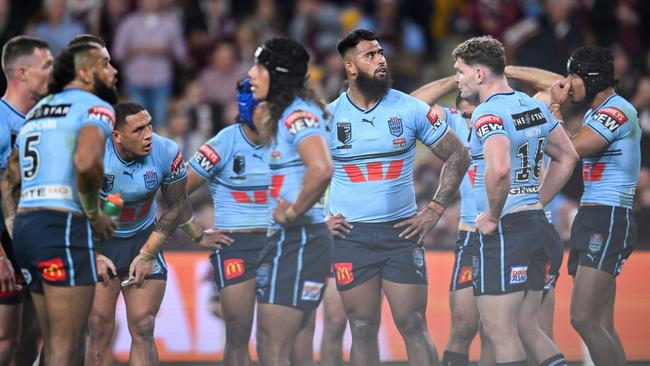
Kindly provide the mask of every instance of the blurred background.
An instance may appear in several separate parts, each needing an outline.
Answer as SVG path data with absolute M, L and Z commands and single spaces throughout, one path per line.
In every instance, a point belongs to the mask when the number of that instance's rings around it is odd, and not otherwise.
M 309 83 L 325 101 L 331 101 L 341 92 L 344 78 L 341 62 L 335 46 L 342 34 L 356 28 L 368 28 L 378 33 L 388 61 L 396 89 L 409 93 L 424 83 L 453 74 L 451 50 L 460 42 L 472 36 L 489 34 L 501 40 L 506 48 L 509 64 L 539 67 L 564 74 L 566 61 L 574 48 L 586 44 L 595 44 L 612 48 L 619 93 L 636 106 L 643 131 L 642 146 L 642 167 L 634 210 L 639 229 L 639 249 L 650 249 L 650 208 L 650 0 L 638 0 L 297 0 L 0 0 L 0 46 L 15 35 L 30 34 L 47 40 L 56 55 L 76 33 L 93 33 L 103 37 L 119 71 L 119 88 L 123 99 L 132 99 L 145 105 L 153 116 L 156 132 L 176 140 L 188 160 L 202 143 L 235 120 L 237 113 L 235 83 L 244 76 L 254 61 L 253 53 L 260 43 L 274 36 L 289 36 L 303 43 L 312 54 Z M 582 191 L 581 171 L 577 168 L 573 178 L 551 205 L 554 223 L 565 243 L 569 239 L 571 222 Z M 425 149 L 419 149 L 415 176 L 418 204 L 426 204 L 438 185 L 441 164 Z M 459 210 L 457 204 L 448 209 L 436 230 L 427 237 L 426 248 L 433 250 L 448 250 L 454 247 Z M 212 226 L 212 204 L 206 189 L 192 196 L 193 207 L 205 227 Z M 576 130 L 587 107 L 578 105 L 566 111 L 567 128 Z M 167 250 L 198 250 L 184 235 L 177 233 Z M 209 269 L 201 264 L 195 279 L 211 283 Z M 439 103 L 453 108 L 453 93 Z M 207 263 L 207 255 L 199 255 Z M 5 92 L 2 79 L 0 91 Z

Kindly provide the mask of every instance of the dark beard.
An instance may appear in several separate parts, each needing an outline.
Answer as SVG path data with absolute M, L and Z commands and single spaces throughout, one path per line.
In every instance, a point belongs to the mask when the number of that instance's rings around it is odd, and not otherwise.
M 103 82 L 95 75 L 94 85 L 93 86 L 95 91 L 95 95 L 112 105 L 116 104 L 119 100 L 117 91 L 114 87 L 110 87 Z
M 390 74 L 387 74 L 385 79 L 378 78 L 359 70 L 356 80 L 359 89 L 364 96 L 369 100 L 377 100 L 384 96 L 392 84 L 392 79 L 390 78 Z

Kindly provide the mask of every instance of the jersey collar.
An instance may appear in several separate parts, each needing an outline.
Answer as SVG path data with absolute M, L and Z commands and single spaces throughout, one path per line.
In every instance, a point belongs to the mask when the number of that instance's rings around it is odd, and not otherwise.
M 359 107 L 353 102 L 346 91 L 346 92 L 344 92 L 346 97 L 350 104 L 360 111 L 364 113 L 365 114 L 372 112 L 375 108 L 376 109 L 383 100 L 385 96 L 388 92 L 381 97 L 373 107 L 367 110 L 365 110 Z
M 22 118 L 24 119 L 25 117 L 25 115 L 20 112 L 9 103 L 6 99 L 2 98 L 1 97 L 1 101 L 11 110 Z
M 246 136 L 243 130 L 243 129 L 241 122 L 238 126 L 239 131 L 245 141 L 252 147 L 257 150 L 263 147 L 263 145 L 257 145 L 250 141 Z
M 514 90 L 510 92 L 504 92 L 496 93 L 487 98 L 483 103 L 485 103 L 492 99 L 494 97 L 501 95 L 514 95 L 515 91 Z

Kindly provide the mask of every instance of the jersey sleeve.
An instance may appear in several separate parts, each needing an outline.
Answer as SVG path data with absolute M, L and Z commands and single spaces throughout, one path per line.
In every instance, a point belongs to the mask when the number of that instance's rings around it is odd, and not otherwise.
M 329 141 L 330 136 L 326 133 L 325 128 L 327 121 L 323 120 L 322 114 L 314 108 L 310 108 L 306 106 L 301 106 L 290 112 L 280 123 L 279 129 L 284 129 L 285 133 L 292 145 L 296 146 L 304 139 L 313 135 L 320 135 Z
M 472 115 L 471 124 L 474 133 L 479 143 L 483 144 L 491 137 L 497 135 L 507 135 L 505 128 L 503 119 L 498 112 L 493 109 L 495 108 L 481 108 L 485 105 L 481 105 L 475 109 Z
M 629 118 L 623 110 L 613 106 L 605 106 L 592 114 L 592 116 L 586 120 L 586 125 L 588 126 L 604 139 L 609 144 L 610 144 L 619 137 L 624 125 L 628 122 Z
M 413 103 L 414 118 L 416 127 L 416 136 L 419 140 L 430 148 L 433 148 L 442 138 L 449 129 L 448 123 L 435 113 L 434 109 L 422 101 L 414 100 Z
M 185 164 L 184 158 L 180 149 L 174 141 L 166 139 L 165 150 L 164 148 L 165 159 L 163 159 L 166 165 L 164 170 L 166 174 L 163 180 L 163 184 L 171 184 L 184 179 L 187 175 L 187 170 Z
M 226 134 L 224 130 L 209 140 L 200 147 L 189 162 L 189 164 L 196 173 L 206 180 L 208 180 L 221 171 L 227 159 L 228 152 L 230 148 L 227 140 L 225 137 Z
M 102 129 L 106 138 L 109 139 L 115 123 L 115 115 L 113 107 L 107 103 L 103 103 L 90 101 L 90 102 L 84 104 L 83 109 L 81 112 L 81 126 L 88 125 L 94 125 Z

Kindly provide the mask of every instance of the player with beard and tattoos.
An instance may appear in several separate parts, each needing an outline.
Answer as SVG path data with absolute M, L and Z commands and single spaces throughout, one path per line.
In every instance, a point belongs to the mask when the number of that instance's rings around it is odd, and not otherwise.
M 386 61 L 376 35 L 371 31 L 359 29 L 346 34 L 337 44 L 349 82 L 349 88 L 328 106 L 333 115 L 331 137 L 334 172 L 330 188 L 329 205 L 332 216 L 330 227 L 336 235 L 333 260 L 337 286 L 350 322 L 352 337 L 352 362 L 359 365 L 379 365 L 377 337 L 380 320 L 381 291 L 385 293 L 396 324 L 405 342 L 410 363 L 431 365 L 438 364 L 437 352 L 428 333 L 425 313 L 427 302 L 427 277 L 422 240 L 435 225 L 455 194 L 470 164 L 467 150 L 444 121 L 437 116 L 426 103 L 390 88 L 391 82 Z M 434 154 L 445 162 L 441 175 L 441 184 L 428 206 L 420 212 L 416 212 L 413 172 L 416 140 L 423 142 Z
M 40 39 L 26 36 L 17 36 L 8 41 L 3 47 L 2 58 L 3 70 L 8 81 L 7 89 L 0 104 L 0 153 L 2 157 L 0 161 L 0 171 L 3 172 L 8 158 L 12 151 L 15 138 L 23 123 L 25 114 L 47 93 L 48 82 L 52 74 L 53 60 L 48 43 Z M 32 364 L 38 355 L 38 347 L 40 334 L 33 304 L 27 293 L 22 274 L 13 254 L 12 233 L 7 229 L 12 226 L 10 216 L 6 226 L 3 217 L 0 224 L 2 234 L 0 252 L 0 365 L 17 365 Z
M 74 365 L 79 363 L 82 343 L 98 277 L 97 268 L 109 261 L 100 256 L 96 259 L 93 235 L 96 241 L 107 241 L 117 225 L 100 210 L 99 191 L 103 174 L 103 158 L 106 139 L 110 136 L 114 122 L 114 112 L 111 105 L 117 101 L 116 70 L 110 65 L 110 55 L 104 46 L 95 42 L 80 42 L 63 50 L 54 63 L 53 81 L 50 86 L 51 95 L 43 99 L 29 112 L 17 138 L 16 148 L 10 158 L 3 186 L 3 208 L 6 216 L 16 213 L 14 224 L 15 253 L 34 301 L 44 338 L 46 364 L 59 365 Z M 99 274 L 108 282 L 108 276 L 105 271 Z

